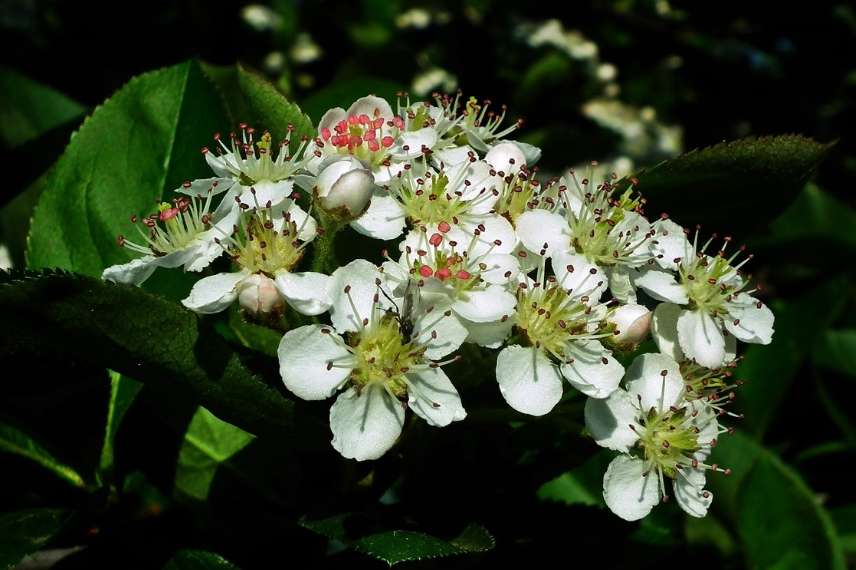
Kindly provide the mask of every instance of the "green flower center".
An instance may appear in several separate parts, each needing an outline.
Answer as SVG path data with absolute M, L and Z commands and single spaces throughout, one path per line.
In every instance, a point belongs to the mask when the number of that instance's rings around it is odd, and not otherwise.
M 281 232 L 275 229 L 269 210 L 265 209 L 248 212 L 242 216 L 240 225 L 230 239 L 228 251 L 233 260 L 244 269 L 252 273 L 262 273 L 273 278 L 278 270 L 285 270 L 289 271 L 295 267 L 302 257 L 305 246 L 298 239 L 299 230 L 294 222 L 289 218 L 285 220 Z
M 393 315 L 387 314 L 349 338 L 349 343 L 353 348 L 356 364 L 351 376 L 352 382 L 360 389 L 371 383 L 382 383 L 397 397 L 404 397 L 407 392 L 406 373 L 416 366 L 423 366 L 428 362 L 424 357 L 425 348 L 412 342 L 405 342 L 400 331 L 399 323 Z
M 648 461 L 655 464 L 666 476 L 673 478 L 677 477 L 677 465 L 686 465 L 692 462 L 691 456 L 700 449 L 697 430 L 686 421 L 686 408 L 672 409 L 660 412 L 652 408 L 642 420 L 643 428 L 640 433 L 639 445 L 644 450 L 644 458 Z
M 449 192 L 449 179 L 445 174 L 441 174 L 423 178 L 404 178 L 398 188 L 398 196 L 407 217 L 412 223 L 429 224 L 438 224 L 442 222 L 456 222 L 459 217 L 467 213 L 472 206 L 472 202 L 461 199 L 460 193 Z
M 705 311 L 712 315 L 727 313 L 724 305 L 739 289 L 734 282 L 728 283 L 726 279 L 734 276 L 735 272 L 728 260 L 721 256 L 710 257 L 702 255 L 692 260 L 689 264 L 679 264 L 678 268 L 680 281 L 684 288 L 690 300 L 690 308 Z
M 517 319 L 517 327 L 525 336 L 531 345 L 543 348 L 562 361 L 566 345 L 577 337 L 587 334 L 587 326 L 591 309 L 584 303 L 585 297 L 576 299 L 556 284 L 544 287 L 527 287 L 518 289 Z
M 613 231 L 616 225 L 623 221 L 627 213 L 638 210 L 641 204 L 639 196 L 634 197 L 630 188 L 617 199 L 610 199 L 611 188 L 605 183 L 603 187 L 598 189 L 594 195 L 586 195 L 579 217 L 570 223 L 571 235 L 570 243 L 576 252 L 585 256 L 588 260 L 601 266 L 611 266 L 619 262 L 633 252 L 640 242 L 641 237 L 635 232 L 623 231 Z

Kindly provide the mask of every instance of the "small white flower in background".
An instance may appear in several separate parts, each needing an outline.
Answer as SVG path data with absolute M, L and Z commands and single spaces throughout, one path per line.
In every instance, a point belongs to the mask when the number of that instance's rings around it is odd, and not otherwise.
M 668 356 L 660 354 L 645 354 L 636 358 L 627 370 L 626 389 L 620 388 L 605 400 L 588 399 L 585 409 L 586 427 L 599 445 L 623 453 L 610 463 L 603 480 L 604 498 L 608 507 L 621 518 L 631 521 L 645 517 L 656 504 L 669 498 L 665 480 L 672 479 L 674 495 L 682 509 L 695 518 L 705 516 L 713 497 L 705 488 L 705 470 L 731 472 L 705 462 L 720 433 L 726 432 L 718 425 L 716 409 L 708 406 L 704 399 L 686 400 L 684 382 L 677 363 Z
M 731 241 L 730 237 L 724 238 L 722 248 L 712 256 L 706 253 L 715 236 L 699 247 L 697 230 L 692 243 L 687 239 L 683 228 L 668 219 L 654 223 L 655 236 L 651 245 L 658 267 L 649 264 L 632 277 L 633 283 L 654 298 L 664 302 L 654 312 L 654 333 L 661 350 L 670 354 L 678 360 L 689 358 L 708 368 L 718 368 L 727 362 L 731 335 L 747 343 L 768 344 L 772 341 L 774 315 L 763 303 L 750 295 L 756 290 L 746 290 L 750 282 L 738 271 L 752 256 L 746 256 L 741 262 L 736 262 L 744 248 L 727 257 L 725 252 Z
M 317 177 L 313 191 L 321 208 L 328 213 L 342 220 L 354 220 L 363 214 L 369 205 L 375 185 L 372 173 L 358 160 L 352 157 L 344 157 L 327 164 Z
M 560 181 L 560 185 L 547 188 L 544 196 L 528 203 L 529 209 L 517 217 L 516 227 L 520 241 L 531 252 L 545 251 L 548 256 L 564 251 L 577 252 L 606 272 L 611 294 L 621 302 L 636 303 L 635 289 L 630 276 L 631 270 L 642 266 L 653 258 L 648 244 L 653 234 L 651 226 L 641 213 L 642 200 L 630 187 L 617 197 L 611 180 L 606 180 L 595 187 L 587 176 L 580 181 L 572 170 Z
M 508 291 L 508 284 L 517 278 L 519 271 L 517 259 L 512 255 L 494 252 L 491 248 L 481 251 L 476 246 L 478 238 L 476 234 L 468 241 L 455 242 L 452 228 L 447 224 L 440 224 L 436 232 L 429 235 L 426 231 L 418 230 L 411 232 L 401 244 L 402 254 L 397 262 L 390 260 L 382 265 L 395 297 L 402 296 L 410 283 L 415 281 L 422 303 L 444 309 L 450 309 L 471 334 L 471 342 L 497 347 L 504 338 L 485 340 L 482 333 L 487 328 L 491 328 L 512 313 L 517 302 L 515 296 Z
M 220 236 L 217 240 L 238 267 L 238 271 L 205 277 L 195 283 L 188 297 L 182 301 L 184 306 L 200 314 L 220 313 L 237 300 L 245 311 L 255 316 L 281 312 L 284 300 L 301 314 L 316 315 L 328 310 L 332 302 L 330 298 L 330 277 L 321 273 L 293 271 L 303 255 L 308 242 L 303 242 L 300 237 L 310 218 L 305 218 L 298 223 L 287 211 L 277 217 L 278 208 L 269 207 L 259 210 L 249 210 L 242 215 L 237 226 L 229 233 Z
M 214 217 L 224 216 L 226 211 L 240 209 L 242 204 L 248 207 L 263 207 L 269 204 L 273 206 L 285 204 L 287 209 L 298 210 L 299 206 L 293 200 L 295 176 L 305 169 L 311 156 L 304 157 L 308 141 L 302 141 L 293 155 L 289 153 L 290 139 L 283 140 L 275 154 L 271 134 L 266 131 L 258 141 L 254 140 L 255 130 L 245 124 L 241 124 L 241 137 L 234 133 L 229 134 L 231 146 L 226 146 L 219 133 L 214 136 L 217 145 L 213 151 L 203 148 L 205 159 L 217 177 L 195 180 L 179 189 L 181 193 L 193 196 L 204 196 L 210 192 L 215 195 L 224 194 Z M 295 210 L 295 218 L 299 215 Z M 314 233 L 314 228 L 308 228 Z
M 500 322 L 507 326 L 515 325 L 523 343 L 506 346 L 497 358 L 496 375 L 502 395 L 515 410 L 532 415 L 543 415 L 552 410 L 563 394 L 562 377 L 587 396 L 604 399 L 617 389 L 625 370 L 600 341 L 614 333 L 606 330 L 606 307 L 597 303 L 606 288 L 604 276 L 596 267 L 577 254 L 558 253 L 551 259 L 554 276 L 547 276 L 543 256 L 535 281 L 527 278 L 518 285 L 516 312 Z
M 103 271 L 102 279 L 119 283 L 139 285 L 149 278 L 158 267 L 171 268 L 182 266 L 188 271 L 198 272 L 206 267 L 224 251 L 217 239 L 229 232 L 238 218 L 239 210 L 226 210 L 222 218 L 215 218 L 210 211 L 213 192 L 209 191 L 204 198 L 182 197 L 170 203 L 162 203 L 156 213 L 140 219 L 132 215 L 131 220 L 139 234 L 139 239 L 135 241 L 120 234 L 117 238 L 118 245 L 143 256 L 126 263 L 110 266 Z
M 393 446 L 402 430 L 406 406 L 432 426 L 441 427 L 467 417 L 459 396 L 441 366 L 456 359 L 441 360 L 456 350 L 466 337 L 466 331 L 451 314 L 427 307 L 405 323 L 409 316 L 400 314 L 386 298 L 384 275 L 373 263 L 358 259 L 336 270 L 332 276 L 333 304 L 330 311 L 333 325 L 308 325 L 289 331 L 282 339 L 279 348 L 280 373 L 287 388 L 299 397 L 308 400 L 327 399 L 343 388 L 330 410 L 330 423 L 333 434 L 332 446 L 345 457 L 360 460 L 377 459 Z
M 636 304 L 626 304 L 610 309 L 607 322 L 615 327 L 614 335 L 607 339 L 611 345 L 621 350 L 629 351 L 634 349 L 649 336 L 651 328 L 652 313 L 647 307 Z

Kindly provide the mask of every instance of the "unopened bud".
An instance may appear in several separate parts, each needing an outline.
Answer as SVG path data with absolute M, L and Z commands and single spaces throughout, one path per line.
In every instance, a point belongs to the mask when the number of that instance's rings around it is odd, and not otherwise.
M 335 161 L 326 166 L 317 177 L 315 190 L 320 206 L 328 213 L 342 220 L 352 220 L 360 216 L 368 207 L 375 185 L 372 173 L 358 159 L 351 157 L 346 157 Z
M 240 285 L 238 293 L 238 300 L 241 307 L 250 315 L 257 316 L 281 312 L 284 307 L 284 302 L 272 279 L 260 274 L 254 274 L 243 280 Z
M 632 350 L 648 337 L 650 331 L 652 315 L 651 311 L 642 305 L 634 304 L 627 304 L 615 308 L 607 318 L 607 322 L 613 325 L 618 333 L 608 338 L 610 343 L 622 350 Z

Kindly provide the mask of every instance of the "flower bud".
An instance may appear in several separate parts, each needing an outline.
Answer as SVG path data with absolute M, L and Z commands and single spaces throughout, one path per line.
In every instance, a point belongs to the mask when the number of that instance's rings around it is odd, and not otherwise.
M 616 334 L 609 338 L 611 344 L 621 350 L 632 350 L 648 337 L 650 330 L 652 315 L 651 311 L 642 305 L 629 304 L 616 307 L 606 321 L 616 327 Z
M 375 184 L 372 173 L 358 160 L 352 157 L 346 157 L 329 164 L 321 171 L 316 180 L 315 192 L 321 208 L 331 215 L 343 220 L 352 220 L 360 216 L 368 207 Z
M 238 299 L 240 305 L 249 315 L 258 316 L 281 312 L 284 307 L 284 302 L 273 280 L 262 274 L 253 274 L 242 281 L 239 286 Z

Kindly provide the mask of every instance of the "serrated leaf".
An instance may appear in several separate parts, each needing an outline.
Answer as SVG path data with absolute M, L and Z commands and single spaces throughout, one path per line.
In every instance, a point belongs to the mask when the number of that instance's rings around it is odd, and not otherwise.
M 32 267 L 59 267 L 90 275 L 99 275 L 106 266 L 128 261 L 132 256 L 116 245 L 116 235 L 133 232 L 130 216 L 150 213 L 156 201 L 166 197 L 186 179 L 210 176 L 210 172 L 198 150 L 213 132 L 225 125 L 225 115 L 215 89 L 194 61 L 137 76 L 95 110 L 73 138 L 53 169 L 36 207 L 29 235 L 28 264 Z
M 241 450 L 253 440 L 254 436 L 218 418 L 205 408 L 199 407 L 191 420 L 186 432 L 179 453 L 175 482 L 175 491 L 201 501 L 207 499 L 214 477 L 219 466 Z
M 639 171 L 634 176 L 638 181 L 637 189 L 648 201 L 649 215 L 665 211 L 678 223 L 689 227 L 703 220 L 712 232 L 746 234 L 751 230 L 767 223 L 787 207 L 831 149 L 832 144 L 823 144 L 799 135 L 776 136 L 743 139 L 696 150 Z M 629 186 L 629 177 L 618 182 L 620 189 Z
M 89 277 L 60 272 L 2 273 L 0 279 L 0 344 L 10 353 L 41 354 L 50 351 L 62 357 L 106 367 L 181 396 L 192 398 L 226 421 L 255 433 L 264 431 L 280 433 L 293 424 L 293 403 L 247 368 L 238 353 L 214 331 L 201 323 L 197 316 L 176 303 L 159 298 L 137 288 L 107 283 Z
M 422 560 L 450 556 L 461 553 L 461 551 L 446 541 L 423 533 L 408 531 L 389 531 L 365 537 L 355 542 L 354 547 L 357 551 L 383 561 L 392 566 L 401 562 Z
M 58 533 L 69 519 L 70 515 L 69 511 L 58 509 L 39 508 L 0 514 L 0 570 L 9 570 L 15 567 L 25 556 L 42 548 Z
M 114 446 L 115 438 L 125 414 L 142 388 L 142 384 L 117 372 L 110 370 L 109 375 L 111 386 L 104 440 L 99 463 L 99 474 L 112 472 L 114 461 Z
M 302 527 L 312 531 L 329 539 L 344 541 L 347 539 L 346 521 L 353 515 L 350 513 L 343 513 L 326 518 L 313 520 L 302 518 L 298 524 Z
M 65 464 L 59 460 L 32 437 L 15 427 L 4 423 L 0 423 L 0 452 L 15 454 L 30 460 L 50 471 L 73 486 L 79 488 L 85 488 L 86 484 L 84 480 L 75 469 Z
M 709 476 L 709 485 L 713 490 L 717 507 L 725 509 L 735 523 L 742 542 L 749 567 L 783 570 L 844 570 L 845 564 L 840 540 L 828 514 L 797 473 L 773 454 L 739 432 L 723 438 L 714 451 L 713 460 L 732 469 L 733 474 L 730 478 L 715 474 Z
M 163 566 L 163 570 L 240 570 L 239 567 L 233 564 L 221 556 L 211 552 L 199 550 L 180 550 Z
M 496 543 L 494 537 L 482 526 L 478 524 L 472 523 L 465 528 L 459 536 L 451 541 L 452 545 L 465 552 L 485 552 L 493 549 Z
M 262 130 L 269 130 L 276 141 L 282 140 L 288 137 L 292 141 L 291 149 L 295 150 L 302 136 L 313 137 L 316 133 L 311 120 L 296 103 L 290 101 L 265 79 L 239 65 L 224 67 L 205 64 L 204 69 L 206 73 L 215 83 L 227 110 L 233 129 L 239 122 L 244 122 Z M 289 126 L 294 128 L 289 136 Z

